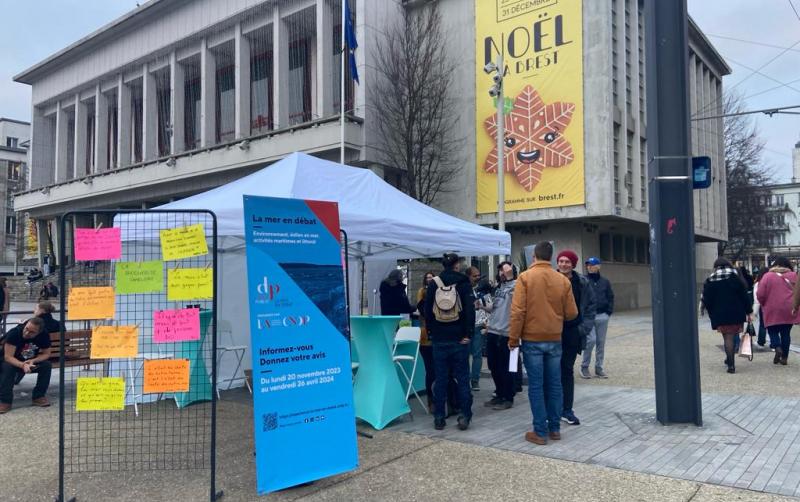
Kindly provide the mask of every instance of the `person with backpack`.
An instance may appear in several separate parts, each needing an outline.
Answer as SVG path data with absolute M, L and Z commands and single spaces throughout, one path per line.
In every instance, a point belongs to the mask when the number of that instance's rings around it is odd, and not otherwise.
M 434 389 L 434 428 L 441 431 L 446 426 L 445 417 L 445 404 L 447 399 L 448 377 L 452 373 L 456 381 L 456 389 L 460 411 L 458 418 L 458 429 L 465 430 L 469 427 L 472 417 L 472 397 L 469 378 L 469 357 L 475 317 L 475 301 L 469 279 L 460 271 L 461 261 L 456 253 L 446 253 L 442 260 L 444 270 L 429 284 L 426 296 L 425 311 L 426 328 L 433 345 L 435 374 Z
M 761 313 L 770 338 L 771 346 L 775 346 L 774 364 L 787 365 L 791 341 L 790 334 L 793 325 L 800 323 L 797 310 L 793 306 L 793 294 L 797 280 L 797 276 L 787 258 L 778 256 L 774 261 L 772 266 L 759 283 L 757 294 L 758 300 L 761 306 Z

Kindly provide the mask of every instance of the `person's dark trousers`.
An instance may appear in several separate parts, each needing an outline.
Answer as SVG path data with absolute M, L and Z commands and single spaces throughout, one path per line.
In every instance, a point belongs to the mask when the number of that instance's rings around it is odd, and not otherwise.
M 435 379 L 434 386 L 434 418 L 445 418 L 445 404 L 448 399 L 448 376 L 452 373 L 456 381 L 456 393 L 461 415 L 467 418 L 472 418 L 472 397 L 470 383 L 470 373 L 469 365 L 470 345 L 453 342 L 434 343 L 433 351 Z
M 488 364 L 495 386 L 497 397 L 506 401 L 513 402 L 515 391 L 514 373 L 508 372 L 510 352 L 508 348 L 508 337 L 506 337 L 492 333 L 488 333 L 487 338 L 487 358 Z
M 562 344 L 561 371 L 561 378 L 563 393 L 563 412 L 569 412 L 573 411 L 574 397 L 574 366 L 578 353 L 578 349 L 568 344 Z
M 757 340 L 758 345 L 762 346 L 766 344 L 767 330 L 762 318 L 759 321 L 759 326 Z
M 419 350 L 420 350 L 420 354 L 423 360 L 425 372 L 425 384 L 426 394 L 429 400 L 433 401 L 433 385 L 435 377 L 435 370 L 433 358 L 433 349 L 432 345 L 420 345 Z
M 771 326 L 767 328 L 771 339 L 775 342 L 774 347 L 780 347 L 785 358 L 788 355 L 790 350 L 791 339 L 790 334 L 792 326 L 791 324 L 784 324 Z M 771 342 L 771 347 L 773 346 Z
M 13 398 L 13 389 L 16 378 L 23 371 L 14 366 L 3 361 L 0 373 L 0 402 L 7 404 L 12 404 Z M 31 372 L 37 373 L 37 382 L 32 394 L 32 399 L 37 399 L 45 395 L 49 386 L 52 368 L 50 361 L 44 361 L 36 363 L 37 368 Z

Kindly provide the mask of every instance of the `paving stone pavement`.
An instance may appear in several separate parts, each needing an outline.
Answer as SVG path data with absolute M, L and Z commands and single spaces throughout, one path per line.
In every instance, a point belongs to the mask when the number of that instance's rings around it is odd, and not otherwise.
M 655 419 L 655 398 L 652 390 L 607 386 L 576 386 L 576 403 L 581 426 L 562 425 L 563 440 L 542 447 L 524 441 L 524 433 L 531 429 L 531 414 L 526 392 L 518 395 L 513 409 L 497 412 L 482 405 L 492 397 L 489 389 L 475 393 L 474 417 L 470 430 L 463 432 L 458 430 L 452 416 L 445 431 L 434 431 L 431 417 L 416 405 L 413 419 L 406 418 L 399 421 L 390 429 L 422 435 L 534 455 L 757 491 L 800 497 L 800 399 L 769 396 L 746 396 L 707 394 L 703 397 L 704 422 L 702 428 L 691 425 L 662 426 Z

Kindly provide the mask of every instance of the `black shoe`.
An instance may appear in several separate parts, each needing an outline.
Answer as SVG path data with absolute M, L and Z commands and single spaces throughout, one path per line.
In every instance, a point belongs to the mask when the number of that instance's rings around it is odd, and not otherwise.
M 509 409 L 513 407 L 513 403 L 510 401 L 505 400 L 492 407 L 493 410 L 499 410 L 497 411 L 505 410 Z
M 471 417 L 465 417 L 462 415 L 458 417 L 458 429 L 462 431 L 464 431 L 468 429 L 471 421 Z
M 480 390 L 479 381 L 480 380 L 471 380 L 471 390 L 476 392 Z
M 492 399 L 484 403 L 485 408 L 486 407 L 493 407 L 505 401 L 501 398 L 497 397 L 493 397 Z
M 775 353 L 773 361 L 773 364 L 779 364 L 782 357 L 782 351 L 781 347 L 776 347 L 775 349 Z
M 732 366 L 728 366 L 727 373 L 733 374 L 734 372 L 735 374 L 735 367 L 731 365 Z
M 435 418 L 434 421 L 434 428 L 437 430 L 442 430 L 446 427 L 446 422 L 444 418 Z

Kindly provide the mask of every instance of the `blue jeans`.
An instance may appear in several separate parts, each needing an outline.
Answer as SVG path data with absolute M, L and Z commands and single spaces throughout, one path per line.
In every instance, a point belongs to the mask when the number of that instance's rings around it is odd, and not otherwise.
M 476 326 L 474 332 L 471 343 L 471 352 L 472 358 L 470 378 L 472 380 L 479 380 L 482 367 L 483 357 L 484 336 L 481 332 L 483 328 Z
M 433 354 L 435 373 L 435 378 L 433 392 L 434 396 L 434 418 L 445 418 L 449 375 L 453 375 L 456 381 L 456 393 L 458 397 L 458 404 L 462 415 L 467 418 L 471 418 L 472 395 L 469 378 L 469 354 L 470 348 L 469 344 L 462 344 L 455 342 L 433 343 Z
M 532 342 L 522 341 L 522 348 L 523 360 L 529 381 L 528 386 L 529 399 L 533 418 L 533 431 L 541 437 L 547 437 L 548 432 L 559 432 L 563 397 L 561 381 L 561 367 L 562 347 L 561 342 Z
M 793 326 L 794 325 L 788 324 L 769 326 L 767 329 L 771 340 L 770 345 L 773 348 L 781 348 L 784 358 L 788 355 L 790 350 L 791 338 L 790 333 Z

